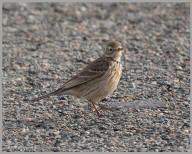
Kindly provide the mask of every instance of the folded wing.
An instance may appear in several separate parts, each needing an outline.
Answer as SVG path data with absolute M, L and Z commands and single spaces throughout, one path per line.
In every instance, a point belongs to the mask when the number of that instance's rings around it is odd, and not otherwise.
M 89 65 L 80 72 L 75 76 L 73 77 L 69 80 L 60 88 L 58 89 L 69 89 L 80 85 L 93 80 L 104 75 L 107 71 L 109 67 L 109 65 L 108 61 L 106 61 L 102 58 L 100 58 L 96 60 Z

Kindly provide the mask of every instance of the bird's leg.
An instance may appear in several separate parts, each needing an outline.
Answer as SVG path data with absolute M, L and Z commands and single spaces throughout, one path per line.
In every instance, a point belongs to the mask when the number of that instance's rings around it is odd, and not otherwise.
M 92 104 L 94 109 L 95 109 L 96 113 L 97 111 L 98 116 L 101 116 L 101 114 L 97 109 L 95 105 L 97 104 L 91 101 Z

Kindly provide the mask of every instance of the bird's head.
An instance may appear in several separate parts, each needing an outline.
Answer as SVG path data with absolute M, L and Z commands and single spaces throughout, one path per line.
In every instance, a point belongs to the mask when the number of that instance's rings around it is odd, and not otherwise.
M 122 53 L 121 53 L 123 49 L 120 43 L 116 41 L 111 41 L 113 42 L 109 42 L 107 45 L 106 50 L 104 55 L 107 57 L 110 57 L 116 60 L 120 60 L 121 56 Z

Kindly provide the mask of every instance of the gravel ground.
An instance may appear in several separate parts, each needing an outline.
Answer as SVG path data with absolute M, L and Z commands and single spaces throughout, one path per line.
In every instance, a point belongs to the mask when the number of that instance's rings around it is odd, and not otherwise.
M 190 118 L 189 97 L 190 84 L 189 80 L 190 68 L 189 48 L 190 44 L 189 25 L 189 3 L 88 3 L 33 3 L 29 4 L 21 3 L 8 3 L 3 5 L 3 147 L 3 151 L 118 151 L 189 151 Z M 88 101 L 71 96 L 54 97 L 33 103 L 27 100 L 54 90 L 87 64 L 98 57 L 102 55 L 105 45 L 108 40 L 116 40 L 121 42 L 125 50 L 122 59 L 122 63 L 124 67 L 123 74 L 118 88 L 111 97 L 101 101 L 108 106 L 119 106 L 120 109 L 113 111 L 105 111 L 103 117 L 98 117 L 95 112 L 90 110 L 90 105 Z

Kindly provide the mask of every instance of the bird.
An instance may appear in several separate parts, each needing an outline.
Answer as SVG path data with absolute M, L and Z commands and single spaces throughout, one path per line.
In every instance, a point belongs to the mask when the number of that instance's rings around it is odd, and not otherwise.
M 102 106 L 99 102 L 113 93 L 117 87 L 121 77 L 122 73 L 122 66 L 121 61 L 122 51 L 123 49 L 120 42 L 116 41 L 110 41 L 106 46 L 104 54 L 100 57 L 93 61 L 78 73 L 64 83 L 61 87 L 54 91 L 39 97 L 38 97 L 32 100 L 34 101 L 38 101 L 47 97 L 57 95 L 55 96 L 67 95 L 71 95 L 79 97 L 82 97 L 86 99 L 90 102 L 92 103 L 93 108 L 100 117 L 101 114 L 97 108 L 98 106 L 99 108 L 108 110 L 109 108 Z

